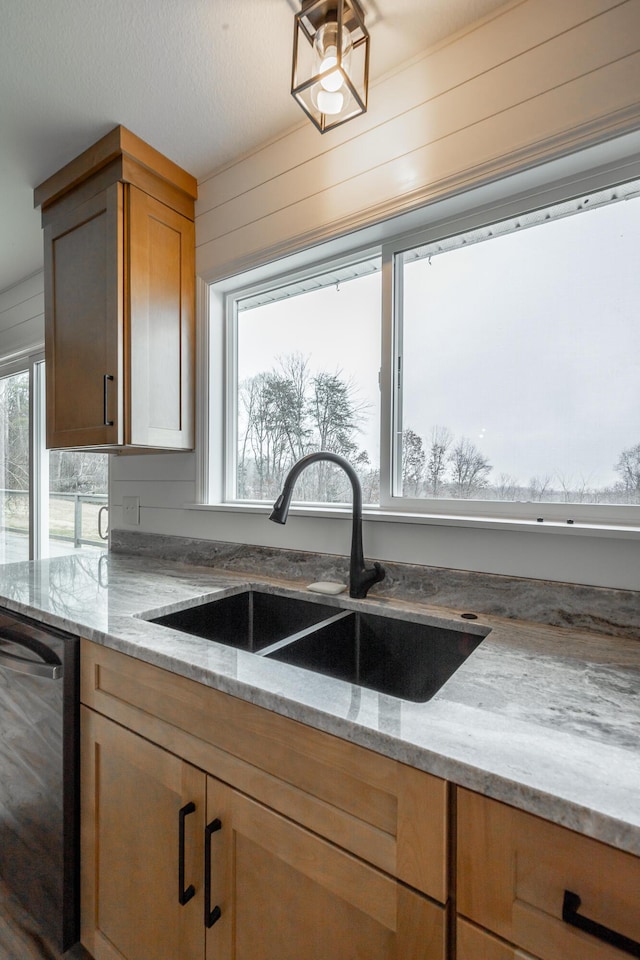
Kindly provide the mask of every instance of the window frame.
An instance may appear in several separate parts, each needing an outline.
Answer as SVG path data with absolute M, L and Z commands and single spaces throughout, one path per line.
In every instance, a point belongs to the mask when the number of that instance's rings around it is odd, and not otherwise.
M 266 501 L 239 499 L 237 495 L 237 448 L 238 398 L 238 302 L 259 295 L 267 295 L 285 287 L 307 282 L 315 277 L 321 277 L 328 273 L 344 271 L 353 265 L 380 258 L 380 249 L 375 247 L 358 250 L 351 254 L 336 258 L 276 276 L 266 283 L 259 282 L 247 285 L 241 285 L 227 292 L 224 298 L 224 364 L 225 400 L 223 461 L 224 465 L 223 503 L 230 506 L 265 506 Z M 317 503 L 305 500 L 305 505 L 321 509 L 339 507 L 339 504 Z
M 392 513 L 426 514 L 440 517 L 486 519 L 497 521 L 523 521 L 539 524 L 550 522 L 571 525 L 575 523 L 640 528 L 640 504 L 572 503 L 541 501 L 519 501 L 441 498 L 414 498 L 396 495 L 393 491 L 401 487 L 402 461 L 402 399 L 403 269 L 402 254 L 416 248 L 442 242 L 479 229 L 490 228 L 501 222 L 515 219 L 562 204 L 578 203 L 585 195 L 599 192 L 593 189 L 589 191 L 573 191 L 559 200 L 557 196 L 543 203 L 536 202 L 539 195 L 533 195 L 525 208 L 519 200 L 488 207 L 479 214 L 459 221 L 455 230 L 445 223 L 394 239 L 382 246 L 383 262 L 388 261 L 393 291 L 385 303 L 393 305 L 385 326 L 387 341 L 383 353 L 383 363 L 387 363 L 393 382 L 386 400 L 393 404 L 389 416 L 390 429 L 383 434 L 388 445 L 389 466 L 380 482 L 380 509 Z M 602 190 L 623 189 L 626 184 L 637 184 L 638 188 L 629 196 L 640 197 L 640 180 L 634 175 L 617 184 L 607 184 Z
M 28 428 L 29 470 L 28 498 L 29 510 L 28 553 L 29 560 L 39 559 L 42 555 L 42 546 L 45 541 L 46 512 L 43 508 L 42 497 L 37 494 L 41 489 L 41 480 L 43 469 L 42 452 L 44 448 L 44 412 L 45 408 L 44 385 L 40 372 L 40 364 L 44 364 L 45 357 L 43 349 L 25 352 L 4 360 L 0 360 L 0 379 L 23 373 L 28 374 L 29 386 L 29 424 Z
M 28 561 L 48 559 L 50 555 L 50 532 L 49 515 L 50 497 L 49 452 L 46 446 L 46 365 L 44 348 L 26 351 L 4 359 L 0 359 L 0 379 L 21 373 L 28 374 L 29 408 L 28 442 L 29 462 L 28 501 L 29 506 Z M 102 549 L 96 544 L 96 549 Z
M 200 281 L 202 328 L 200 343 L 207 353 L 200 370 L 200 436 L 204 442 L 198 446 L 198 487 L 195 508 L 263 514 L 270 510 L 270 503 L 229 499 L 229 473 L 235 469 L 234 432 L 235 409 L 229 401 L 230 365 L 233 361 L 229 324 L 235 300 L 284 285 L 300 277 L 323 273 L 335 266 L 377 255 L 381 257 L 382 291 L 381 345 L 380 504 L 365 508 L 366 519 L 514 530 L 540 530 L 626 537 L 640 535 L 640 505 L 574 504 L 536 502 L 415 499 L 393 496 L 392 471 L 402 469 L 394 455 L 400 415 L 391 402 L 398 389 L 394 361 L 400 333 L 395 318 L 402 287 L 394 265 L 396 254 L 408 249 L 606 189 L 640 178 L 640 153 L 612 157 L 604 144 L 605 163 L 594 163 L 597 147 L 517 173 L 499 181 L 473 184 L 464 192 L 447 196 L 419 210 L 413 210 L 382 223 L 269 263 L 260 263 L 239 276 Z M 345 509 L 339 505 L 300 503 L 292 509 L 303 516 L 327 517 L 344 515 Z

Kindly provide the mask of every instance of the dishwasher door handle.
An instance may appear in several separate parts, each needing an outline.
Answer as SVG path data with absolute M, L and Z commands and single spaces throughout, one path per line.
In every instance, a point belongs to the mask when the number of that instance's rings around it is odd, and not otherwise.
M 36 661 L 5 652 L 0 648 L 0 667 L 27 675 L 54 680 L 63 679 L 63 666 L 56 654 L 46 648 L 49 656 L 41 661 Z M 3 637 L 0 633 L 0 645 L 3 639 L 15 644 L 23 646 L 27 649 L 34 649 L 30 643 L 21 643 L 18 639 Z

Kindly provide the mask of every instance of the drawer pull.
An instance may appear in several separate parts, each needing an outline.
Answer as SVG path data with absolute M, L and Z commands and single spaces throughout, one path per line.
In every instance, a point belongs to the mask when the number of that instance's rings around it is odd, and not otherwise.
M 581 898 L 571 891 L 565 890 L 562 911 L 562 917 L 563 921 L 585 932 L 602 941 L 607 943 L 632 956 L 640 958 L 640 943 L 578 913 L 581 903 Z
M 196 808 L 195 803 L 189 802 L 179 810 L 179 850 L 178 867 L 179 903 L 184 906 L 190 901 L 195 894 L 195 889 L 192 883 L 185 890 L 185 818 L 190 814 L 195 812 Z
M 113 426 L 115 421 L 108 419 L 108 383 L 114 381 L 114 375 L 105 374 L 103 378 L 103 400 L 104 414 L 103 418 L 105 426 Z
M 221 909 L 217 904 L 211 909 L 211 837 L 213 833 L 219 831 L 222 826 L 220 819 L 216 818 L 205 827 L 205 862 L 204 885 L 204 922 L 207 929 L 212 927 L 220 918 L 221 914 Z

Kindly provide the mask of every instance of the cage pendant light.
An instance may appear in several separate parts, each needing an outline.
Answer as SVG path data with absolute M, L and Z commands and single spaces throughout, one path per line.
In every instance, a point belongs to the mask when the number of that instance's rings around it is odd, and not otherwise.
M 322 133 L 366 112 L 368 92 L 369 48 L 370 36 L 365 26 L 363 10 L 358 0 L 302 0 L 301 10 L 295 15 L 292 78 L 292 94 L 318 129 Z

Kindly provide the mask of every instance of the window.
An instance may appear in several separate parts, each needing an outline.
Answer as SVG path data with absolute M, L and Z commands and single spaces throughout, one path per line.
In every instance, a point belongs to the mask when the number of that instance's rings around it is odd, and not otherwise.
M 15 373 L 8 373 L 0 378 L 0 501 L 0 562 L 9 562 L 29 559 L 29 531 L 30 509 L 29 486 L 29 372 L 23 370 Z
M 534 522 L 640 525 L 640 326 L 637 322 L 640 277 L 636 264 L 640 235 L 640 180 L 617 183 L 600 172 L 579 182 L 591 188 L 579 195 L 575 183 L 542 184 L 528 194 L 494 195 L 491 206 L 470 196 L 442 202 L 430 228 L 393 237 L 386 228 L 383 243 L 327 264 L 225 289 L 227 353 L 224 501 L 230 505 L 272 503 L 290 467 L 303 454 L 324 448 L 345 455 L 359 471 L 365 500 L 374 512 Z M 343 503 L 352 499 L 345 478 L 323 468 L 301 474 L 294 497 L 301 503 Z
M 99 521 L 99 511 L 108 504 L 108 455 L 82 451 L 47 451 L 45 447 L 44 362 L 41 356 L 33 356 L 11 364 L 0 364 L 0 563 L 65 554 L 86 547 L 104 547 L 103 533 L 107 523 Z
M 491 513 L 498 502 L 529 504 L 529 515 L 537 504 L 573 505 L 590 504 L 640 504 L 640 326 L 636 321 L 640 292 L 637 252 L 640 241 L 640 198 L 634 185 L 601 193 L 412 248 L 395 256 L 398 296 L 397 335 L 397 436 L 394 493 L 395 497 L 463 501 L 490 501 L 483 509 Z
M 282 287 L 234 298 L 232 340 L 234 348 L 231 432 L 229 448 L 235 452 L 230 478 L 231 495 L 236 500 L 274 501 L 290 468 L 303 455 L 320 450 L 332 450 L 352 462 L 360 477 L 366 503 L 378 502 L 380 409 L 378 379 L 380 364 L 380 260 L 376 258 L 338 268 L 321 275 L 306 277 Z M 344 502 L 351 499 L 350 484 L 344 472 L 327 463 L 318 463 L 303 473 L 296 487 L 296 499 L 314 502 Z

